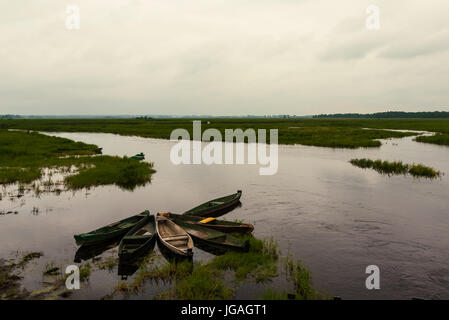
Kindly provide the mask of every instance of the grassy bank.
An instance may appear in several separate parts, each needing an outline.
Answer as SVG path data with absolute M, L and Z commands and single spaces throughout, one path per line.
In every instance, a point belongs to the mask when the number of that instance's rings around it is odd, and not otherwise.
M 449 134 L 445 134 L 439 133 L 432 136 L 420 136 L 415 139 L 417 142 L 428 143 L 434 144 L 441 145 L 449 146 Z
M 344 119 L 249 119 L 202 119 L 202 131 L 211 128 L 219 129 L 224 137 L 224 129 L 240 129 L 245 130 L 249 128 L 258 129 L 279 129 L 279 144 L 300 144 L 305 145 L 338 148 L 378 147 L 382 144 L 375 139 L 398 138 L 417 134 L 371 129 L 398 129 L 421 130 L 444 132 L 439 130 L 446 130 L 449 134 L 449 120 L 406 120 Z M 0 120 L 0 128 L 33 130 L 53 132 L 97 132 L 165 139 L 169 139 L 172 131 L 178 128 L 186 129 L 192 135 L 192 119 L 18 119 L 16 120 Z
M 154 253 L 142 262 L 132 282 L 120 281 L 110 297 L 119 294 L 136 294 L 145 288 L 145 283 L 149 281 L 169 283 L 169 289 L 156 295 L 155 299 L 229 299 L 233 297 L 237 288 L 245 281 L 268 284 L 275 278 L 280 276 L 278 265 L 284 266 L 285 274 L 289 283 L 289 287 L 285 289 L 296 299 L 319 299 L 323 297 L 313 288 L 309 271 L 298 261 L 294 261 L 290 258 L 281 260 L 276 243 L 272 240 L 260 240 L 250 236 L 250 247 L 249 252 L 235 252 L 231 251 L 215 257 L 208 262 L 194 262 L 187 260 L 180 262 L 155 263 L 157 257 Z M 282 297 L 287 296 L 270 288 L 271 291 Z
M 74 141 L 62 138 L 44 135 L 34 132 L 0 130 L 0 184 L 21 183 L 30 183 L 42 177 L 44 168 L 58 168 L 62 174 L 71 172 L 75 168 L 75 174 L 66 176 L 64 180 L 66 186 L 70 189 L 76 189 L 101 185 L 115 184 L 125 189 L 132 189 L 139 185 L 143 185 L 151 180 L 151 176 L 154 172 L 152 163 L 141 162 L 132 159 L 100 155 L 101 151 L 97 146 Z
M 420 164 L 405 164 L 400 161 L 391 162 L 387 161 L 366 159 L 353 159 L 349 162 L 357 167 L 374 169 L 376 171 L 382 174 L 395 175 L 404 175 L 409 174 L 415 177 L 438 178 L 441 174 L 440 172 L 430 167 Z

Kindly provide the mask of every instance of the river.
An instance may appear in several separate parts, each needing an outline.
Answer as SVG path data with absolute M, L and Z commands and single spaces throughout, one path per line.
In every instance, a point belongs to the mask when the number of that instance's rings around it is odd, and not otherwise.
M 408 299 L 415 297 L 434 299 L 449 299 L 449 181 L 447 176 L 434 180 L 414 178 L 410 176 L 387 176 L 352 166 L 348 161 L 353 158 L 367 158 L 389 160 L 401 160 L 408 163 L 420 162 L 449 174 L 449 148 L 414 142 L 412 137 L 384 140 L 380 148 L 350 150 L 303 146 L 279 146 L 279 168 L 277 174 L 270 176 L 259 176 L 259 165 L 173 165 L 169 156 L 174 142 L 162 140 L 104 134 L 82 133 L 50 133 L 54 135 L 101 146 L 104 154 L 124 156 L 144 152 L 148 161 L 154 162 L 155 173 L 151 183 L 130 192 L 111 185 L 76 192 L 44 193 L 38 196 L 4 197 L 0 202 L 3 210 L 18 213 L 0 216 L 0 258 L 7 258 L 24 251 L 44 251 L 44 256 L 27 267 L 23 283 L 26 288 L 42 288 L 42 265 L 52 262 L 71 264 L 77 248 L 72 235 L 87 231 L 148 209 L 153 213 L 169 211 L 182 212 L 208 200 L 242 190 L 241 206 L 226 215 L 226 219 L 240 219 L 254 224 L 256 237 L 274 237 L 283 253 L 299 258 L 311 271 L 314 285 L 322 292 L 345 299 Z M 118 280 L 117 273 L 108 271 L 94 271 L 87 287 L 74 294 L 73 298 L 99 298 L 109 293 Z M 365 286 L 365 270 L 368 265 L 377 265 L 380 269 L 380 290 L 367 290 Z M 252 298 L 256 289 L 250 284 L 238 291 L 237 298 Z M 202 259 L 208 255 L 195 248 L 195 259 Z M 151 298 L 149 294 L 141 293 L 138 298 Z

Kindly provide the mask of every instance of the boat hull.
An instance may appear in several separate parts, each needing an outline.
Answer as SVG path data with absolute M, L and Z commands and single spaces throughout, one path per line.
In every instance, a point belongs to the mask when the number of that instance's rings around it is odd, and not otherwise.
M 142 256 L 150 251 L 154 248 L 156 237 L 157 237 L 156 232 L 155 221 L 154 216 L 147 216 L 127 233 L 122 239 L 119 246 L 119 256 L 120 262 L 128 262 L 136 259 Z M 150 229 L 152 234 L 147 236 L 138 236 L 135 234 L 145 226 Z
M 238 190 L 235 194 L 220 198 L 215 199 L 204 203 L 194 208 L 184 212 L 184 215 L 189 215 L 205 217 L 215 217 L 221 215 L 230 211 L 240 204 L 240 199 L 243 191 Z
M 180 222 L 176 223 L 181 227 L 193 238 L 194 242 L 202 242 L 205 244 L 218 248 L 230 250 L 245 251 L 245 252 L 249 250 L 249 241 L 240 239 L 231 235 L 214 230 L 209 229 L 201 226 Z
M 226 233 L 250 233 L 254 230 L 254 226 L 251 224 L 246 224 L 229 221 L 221 220 L 214 220 L 210 222 L 206 223 L 201 223 L 204 217 L 195 216 L 191 215 L 183 215 L 170 213 L 166 216 L 175 222 L 179 221 L 196 225 L 204 227 Z
M 91 231 L 91 232 L 75 235 L 74 236 L 77 245 L 97 245 L 109 240 L 120 237 L 124 235 L 149 214 L 148 210 L 139 214 L 119 221 L 110 225 Z

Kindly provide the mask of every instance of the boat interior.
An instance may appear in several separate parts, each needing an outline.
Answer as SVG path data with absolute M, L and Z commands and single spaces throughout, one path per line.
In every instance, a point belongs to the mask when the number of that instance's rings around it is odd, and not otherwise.
M 184 230 L 169 220 L 165 218 L 158 218 L 158 230 L 161 237 L 165 241 L 170 244 L 182 250 L 187 250 L 189 247 L 189 237 Z

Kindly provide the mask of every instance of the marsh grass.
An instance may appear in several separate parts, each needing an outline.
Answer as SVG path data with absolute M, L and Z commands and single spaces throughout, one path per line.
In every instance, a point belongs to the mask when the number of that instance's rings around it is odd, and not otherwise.
M 420 177 L 435 178 L 440 176 L 441 175 L 440 171 L 437 171 L 433 168 L 419 164 L 414 164 L 410 166 L 408 173 L 415 177 Z
M 35 259 L 38 259 L 43 256 L 43 252 L 31 252 L 25 254 L 20 257 L 18 261 L 12 260 L 6 264 L 0 260 L 0 300 L 7 299 L 25 299 L 29 294 L 20 286 L 20 282 L 22 277 L 17 274 L 25 268 L 28 263 Z
M 428 143 L 446 146 L 449 146 L 449 134 L 447 133 L 441 133 L 430 136 L 420 136 L 415 138 L 415 141 L 423 143 Z
M 237 287 L 244 281 L 253 281 L 257 283 L 266 282 L 278 277 L 278 265 L 280 261 L 280 253 L 276 242 L 272 238 L 263 240 L 258 239 L 250 235 L 239 235 L 242 238 L 250 241 L 250 248 L 248 252 L 235 252 L 231 251 L 216 257 L 207 262 L 194 262 L 187 260 L 176 262 L 167 262 L 161 263 L 158 259 L 159 255 L 152 254 L 141 262 L 140 267 L 131 282 L 119 281 L 111 294 L 105 298 L 111 298 L 118 292 L 126 295 L 135 294 L 144 290 L 147 281 L 160 282 L 169 286 L 167 290 L 156 295 L 156 299 L 231 299 Z M 314 295 L 314 290 L 310 282 L 310 274 L 307 269 L 300 268 L 295 264 L 291 264 L 289 281 L 293 287 L 298 288 L 297 298 L 319 298 L 318 294 Z M 277 296 L 284 298 L 283 294 L 273 293 L 271 297 L 265 295 L 265 299 Z
M 250 246 L 248 252 L 243 252 L 229 251 L 222 255 L 216 257 L 210 262 L 211 266 L 219 270 L 230 270 L 234 271 L 236 280 L 241 281 L 245 280 L 250 273 L 254 276 L 256 282 L 261 282 L 266 281 L 277 274 L 277 268 L 275 263 L 279 256 L 277 244 L 272 238 L 265 240 L 261 240 L 251 236 L 244 236 L 240 235 L 241 238 L 245 238 L 249 240 Z
M 325 299 L 322 294 L 315 289 L 312 283 L 310 271 L 302 264 L 301 260 L 295 260 L 289 255 L 281 262 L 284 267 L 285 275 L 289 283 L 291 283 L 292 288 L 288 292 L 284 290 L 280 291 L 270 287 L 266 288 L 265 290 L 259 298 L 265 300 L 318 300 Z
M 405 174 L 408 172 L 409 166 L 404 164 L 400 161 L 390 162 L 387 161 L 366 159 L 353 159 L 349 161 L 352 165 L 362 168 L 370 168 L 375 170 L 380 173 L 385 174 Z
M 422 164 L 412 164 L 414 165 L 405 164 L 400 161 L 391 162 L 387 161 L 366 159 L 353 159 L 349 162 L 355 166 L 366 169 L 367 168 L 373 169 L 378 172 L 382 174 L 393 175 L 404 175 L 409 174 L 415 177 L 437 178 L 442 174 L 438 171 L 430 167 L 426 166 Z
M 295 299 L 302 300 L 315 300 L 323 298 L 321 294 L 313 287 L 311 280 L 311 275 L 309 270 L 302 264 L 301 260 L 294 261 L 292 257 L 288 257 L 286 262 L 287 276 L 292 280 L 295 294 L 296 294 Z
M 96 263 L 95 264 L 96 267 L 101 270 L 107 270 L 111 271 L 112 270 L 118 265 L 119 261 L 117 257 L 116 257 L 111 256 Z
M 414 122 L 410 121 L 406 123 L 390 121 L 368 120 L 359 119 L 355 120 L 324 119 L 202 119 L 202 131 L 211 128 L 219 129 L 224 140 L 225 129 L 240 129 L 245 130 L 251 128 L 255 130 L 262 129 L 279 129 L 279 144 L 297 144 L 337 148 L 379 147 L 382 143 L 377 139 L 396 138 L 417 135 L 417 133 L 366 129 L 367 128 L 418 129 L 422 127 L 428 128 L 429 123 Z M 16 120 L 0 120 L 0 128 L 8 128 L 54 132 L 101 132 L 132 136 L 148 137 L 162 139 L 170 139 L 170 135 L 173 130 L 179 128 L 187 129 L 192 139 L 192 119 L 20 119 Z M 449 122 L 444 122 L 443 126 L 449 128 Z
M 221 273 L 217 270 L 209 266 L 200 264 L 186 277 L 181 280 L 177 281 L 176 286 L 165 295 L 166 297 L 187 300 L 206 300 L 229 299 L 233 294 L 233 290 L 226 285 L 220 277 Z M 160 296 L 164 298 L 164 295 Z
M 64 181 L 68 189 L 78 189 L 102 185 L 114 184 L 124 189 L 132 190 L 137 186 L 144 185 L 149 182 L 154 171 L 152 163 L 142 162 L 128 158 L 98 155 L 101 151 L 97 146 L 74 141 L 62 138 L 49 136 L 33 132 L 27 132 L 0 130 L 0 184 L 21 183 L 30 183 L 42 177 L 44 168 L 55 168 L 66 174 Z M 48 169 L 48 179 L 40 183 L 46 190 L 56 185 L 52 179 L 53 171 Z M 41 191 L 35 183 L 35 190 Z

